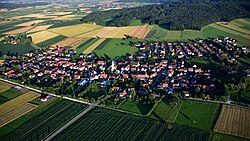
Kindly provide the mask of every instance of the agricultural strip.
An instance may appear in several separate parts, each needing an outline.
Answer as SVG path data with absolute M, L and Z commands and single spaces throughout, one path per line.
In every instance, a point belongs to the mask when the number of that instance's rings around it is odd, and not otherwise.
M 34 28 L 28 31 L 27 33 L 30 33 L 40 31 L 45 30 L 51 26 L 53 25 L 44 25 L 42 26 L 37 26 Z
M 11 85 L 11 84 L 0 81 L 0 93 L 1 93 L 11 88 L 13 85 Z
M 105 47 L 111 39 L 112 38 L 108 38 L 106 39 L 93 50 L 100 50 L 104 48 L 102 47 Z
M 0 106 L 0 116 L 1 116 L 9 112 L 22 105 L 30 101 L 31 101 L 36 98 L 40 96 L 41 95 L 34 92 L 28 92 L 15 98 L 1 105 Z
M 227 32 L 223 30 L 221 30 L 217 28 L 213 27 L 213 24 L 209 24 L 211 25 L 206 26 L 201 30 L 203 38 L 216 38 L 220 36 L 226 37 L 227 36 L 228 36 L 237 40 L 238 40 L 237 44 L 244 46 L 250 45 L 250 40 L 239 35 L 235 35 Z
M 17 128 L 16 128 L 4 136 L 3 135 L 0 139 L 3 140 L 15 141 L 32 140 L 43 140 L 47 136 L 55 131 L 60 127 L 66 123 L 85 109 L 86 105 L 79 103 L 73 102 L 66 100 L 58 100 L 51 104 L 54 104 L 52 105 L 46 106 L 41 109 L 35 108 L 36 112 L 31 110 L 32 114 L 26 113 L 30 115 L 28 116 L 24 115 L 25 118 L 25 116 L 29 118 L 30 119 L 26 119 L 26 122 L 25 122 Z M 21 118 L 24 116 L 20 117 Z
M 93 44 L 84 51 L 83 53 L 88 54 L 92 52 L 94 50 L 95 50 L 96 47 L 102 43 L 105 39 L 103 38 L 101 39 L 100 39 Z
M 21 116 L 37 107 L 38 106 L 33 104 L 27 103 L 24 104 L 9 112 L 1 116 L 0 117 L 0 127 L 1 127 L 15 119 Z
M 248 139 L 240 137 L 230 135 L 226 134 L 218 133 L 213 133 L 212 140 L 210 141 L 250 141 Z
M 19 24 L 16 26 L 30 26 L 37 23 L 45 21 L 43 20 L 33 20 L 31 21 Z
M 80 54 L 86 50 L 86 49 L 99 40 L 98 38 L 94 38 L 90 39 L 80 45 L 76 48 L 77 54 Z
M 26 32 L 34 27 L 32 26 L 29 26 L 25 27 L 14 30 L 7 32 L 3 33 L 5 34 L 12 35 L 20 33 Z
M 133 115 L 105 109 L 96 107 L 90 111 L 85 115 L 71 125 L 54 138 L 51 140 L 100 140 L 104 141 L 107 140 L 120 141 L 127 140 L 131 141 L 146 140 L 155 140 L 159 141 L 174 140 L 188 141 L 189 140 L 200 140 L 207 141 L 209 138 L 209 133 L 205 131 L 198 129 L 190 127 L 177 125 L 175 124 L 162 123 L 156 120 L 153 120 L 145 117 L 141 117 Z
M 175 121 L 176 123 L 189 126 L 205 129 L 209 129 L 208 130 L 213 128 L 214 124 L 215 121 L 219 111 L 219 106 L 218 104 L 202 102 L 187 100 L 186 100 L 182 102 L 182 105 L 177 117 Z
M 5 91 L 0 93 L 0 104 L 2 104 L 16 97 L 21 95 L 21 91 L 20 93 L 19 91 L 12 88 L 9 89 Z
M 60 35 L 55 37 L 39 43 L 36 45 L 41 47 L 51 45 L 61 41 L 65 39 L 67 37 Z
M 242 137 L 249 138 L 250 140 L 250 120 L 249 122 L 250 116 L 250 110 L 249 108 L 245 108 L 227 105 L 223 105 L 222 110 L 217 121 L 215 126 L 214 131 L 228 134 Z
M 75 37 L 73 38 L 67 38 L 64 40 L 56 43 L 51 46 L 57 46 L 61 47 L 68 46 L 75 46 L 80 43 L 80 42 L 84 40 L 83 38 Z
M 165 98 L 161 100 L 155 108 L 153 112 L 151 113 L 150 117 L 153 118 L 160 120 L 163 120 L 169 122 L 174 122 L 175 119 L 181 107 L 181 100 L 179 100 L 176 98 Z
M 31 36 L 34 43 L 36 44 L 50 39 L 55 37 L 59 35 L 59 34 L 54 33 L 47 31 L 40 31 L 42 32 L 37 32 L 33 34 L 29 35 Z
M 94 25 L 90 24 L 77 24 L 79 25 L 66 26 L 55 28 L 49 29 L 49 31 L 60 34 L 66 36 L 71 37 L 81 34 L 91 31 L 101 28 L 101 26 Z

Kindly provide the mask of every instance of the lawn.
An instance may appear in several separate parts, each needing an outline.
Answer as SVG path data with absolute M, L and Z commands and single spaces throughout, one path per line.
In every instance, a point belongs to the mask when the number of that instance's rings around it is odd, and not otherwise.
M 0 56 L 6 55 L 9 56 L 13 56 L 22 55 L 27 53 L 33 50 L 35 50 L 31 45 L 27 45 L 17 44 L 16 45 L 10 44 L 6 44 L 0 43 Z
M 79 103 L 73 102 L 66 100 L 58 100 L 54 102 L 39 109 L 39 106 L 38 108 L 23 116 L 17 119 L 17 123 L 14 121 L 6 125 L 7 127 L 2 127 L 5 128 L 9 127 L 10 129 L 13 128 L 12 131 L 7 134 L 5 132 L 5 136 L 2 132 L 0 140 L 42 140 L 49 134 L 53 132 L 82 111 L 83 111 L 86 106 L 86 105 Z M 18 128 L 15 127 L 18 126 Z
M 150 118 L 136 116 L 115 111 L 101 108 L 94 108 L 85 115 L 71 125 L 65 130 L 64 129 L 61 133 L 51 140 L 91 140 L 95 141 L 100 140 L 121 141 L 125 140 L 134 141 L 156 140 L 159 141 L 176 140 L 182 141 L 197 140 L 201 140 L 205 141 L 209 140 L 209 133 L 202 130 L 190 127 L 177 125 L 173 124 L 164 124 L 156 120 L 148 119 Z
M 248 139 L 235 136 L 225 134 L 219 133 L 213 133 L 213 135 L 211 141 L 250 141 Z
M 219 106 L 218 104 L 202 102 L 186 100 L 182 102 L 182 105 L 177 117 L 175 121 L 176 123 L 189 126 L 205 129 L 213 129 L 213 127 L 215 123 L 215 121 L 219 112 Z
M 129 40 L 125 40 L 117 38 L 112 38 L 108 43 L 104 43 L 107 44 L 99 50 L 94 50 L 95 53 L 99 56 L 109 56 L 110 58 L 114 58 L 118 56 L 125 56 L 127 53 L 134 54 L 138 49 L 135 47 L 133 45 L 134 42 L 141 41 L 139 40 L 133 39 Z
M 187 65 L 191 67 L 191 66 L 196 65 L 198 65 L 196 66 L 204 69 L 210 69 L 216 66 L 215 65 L 215 64 L 212 63 L 206 60 L 202 59 L 198 59 L 194 60 L 185 60 L 187 61 Z
M 85 41 L 76 48 L 77 54 L 81 54 L 82 53 L 87 49 L 93 44 L 99 40 L 99 38 L 92 38 L 90 39 L 86 41 Z
M 40 47 L 52 45 L 65 39 L 66 39 L 66 37 L 62 35 L 59 35 L 59 36 L 52 38 L 49 39 L 45 41 L 41 42 L 35 45 L 41 46 Z
M 12 88 L 9 89 L 5 91 L 0 93 L 0 104 L 2 104 L 16 97 L 21 95 L 21 92 Z
M 181 101 L 176 98 L 170 97 L 172 98 L 163 98 L 158 104 L 152 112 L 150 116 L 152 118 L 169 122 L 174 122 L 175 119 L 180 109 L 181 105 Z
M 149 111 L 150 111 L 153 106 L 152 104 L 144 104 L 141 102 L 133 101 L 125 100 L 118 108 L 122 110 L 123 110 L 139 114 L 146 115 L 147 115 Z
M 132 22 L 127 26 L 139 26 L 144 25 L 141 20 L 132 20 Z

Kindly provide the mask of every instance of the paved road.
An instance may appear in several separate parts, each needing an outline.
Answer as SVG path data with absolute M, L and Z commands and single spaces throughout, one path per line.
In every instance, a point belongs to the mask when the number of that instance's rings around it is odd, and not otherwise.
M 61 132 L 77 120 L 93 108 L 94 106 L 91 105 L 81 113 L 67 123 L 55 132 L 49 136 L 49 137 L 44 140 L 46 141 L 50 141 L 52 139 Z

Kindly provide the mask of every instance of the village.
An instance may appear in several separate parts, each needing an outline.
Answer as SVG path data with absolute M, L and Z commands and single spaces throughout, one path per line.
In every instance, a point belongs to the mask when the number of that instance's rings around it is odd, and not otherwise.
M 239 47 L 235 44 L 235 40 L 227 37 L 223 39 L 216 39 L 208 41 L 202 40 L 196 43 L 183 43 L 171 42 L 161 43 L 157 42 L 151 43 L 142 42 L 134 44 L 138 49 L 137 54 L 130 54 L 122 58 L 115 60 L 107 59 L 103 57 L 99 57 L 93 53 L 76 55 L 76 50 L 69 50 L 63 47 L 54 48 L 49 46 L 45 50 L 43 49 L 28 53 L 18 59 L 8 60 L 1 64 L 1 75 L 7 78 L 19 81 L 23 84 L 31 85 L 39 89 L 57 94 L 71 95 L 73 97 L 81 96 L 90 100 L 91 96 L 85 97 L 82 91 L 93 84 L 97 85 L 98 89 L 101 89 L 103 95 L 110 95 L 115 98 L 126 98 L 139 99 L 139 97 L 147 96 L 151 95 L 155 98 L 159 98 L 164 95 L 171 95 L 176 94 L 185 97 L 201 98 L 211 100 L 214 96 L 211 91 L 217 90 L 219 86 L 213 78 L 213 72 L 209 69 L 200 68 L 195 64 L 188 64 L 186 60 L 191 59 L 219 58 L 226 57 L 225 63 L 233 63 L 239 55 L 231 53 L 235 51 L 242 53 L 247 52 L 247 49 Z M 228 70 L 227 74 L 241 73 L 236 71 Z M 249 70 L 243 70 L 244 74 L 249 75 Z

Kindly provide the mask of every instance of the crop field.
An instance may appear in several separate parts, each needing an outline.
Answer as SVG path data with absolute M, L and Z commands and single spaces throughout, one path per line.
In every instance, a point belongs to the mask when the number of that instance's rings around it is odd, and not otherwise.
M 173 124 L 163 124 L 156 120 L 148 119 L 150 118 L 141 117 L 110 110 L 99 108 L 95 108 L 90 111 L 85 115 L 71 125 L 54 138 L 51 140 L 91 140 L 95 141 L 100 140 L 107 140 L 120 141 L 127 140 L 132 141 L 155 140 L 159 141 L 174 140 L 188 141 L 189 140 L 198 140 L 207 141 L 209 138 L 209 133 L 202 130 L 190 127 L 177 125 Z
M 111 39 L 112 38 L 108 38 L 106 39 L 100 44 L 94 49 L 96 50 L 100 50 L 104 48 L 108 43 Z
M 11 84 L 0 81 L 0 93 L 1 93 L 11 88 L 13 85 L 11 85 Z
M 249 122 L 250 116 L 250 110 L 249 108 L 245 108 L 227 105 L 223 105 L 221 112 L 215 126 L 214 131 L 228 134 L 233 135 L 244 137 L 250 139 L 250 120 Z
M 218 104 L 202 102 L 186 100 L 182 102 L 182 105 L 177 117 L 175 121 L 176 123 L 189 126 L 205 129 L 212 129 L 213 127 L 219 111 L 219 106 Z
M 131 34 L 131 36 L 136 37 L 140 39 L 144 39 L 150 31 L 150 30 L 152 27 L 153 26 L 148 26 L 144 25 L 146 26 L 138 26 L 135 31 Z
M 165 121 L 170 122 L 174 122 L 175 119 L 180 109 L 181 105 L 181 101 L 175 98 L 165 98 L 161 100 L 152 112 L 150 116 L 151 117 L 156 119 Z
M 42 14 L 31 14 L 20 16 L 16 16 L 9 19 L 17 19 L 30 18 L 41 18 L 39 19 L 46 18 L 54 18 L 58 16 L 49 15 L 45 15 L 41 13 Z
M 6 55 L 8 56 L 12 56 L 21 55 L 29 52 L 30 51 L 35 50 L 35 48 L 34 48 L 30 45 L 25 45 L 19 44 L 15 45 L 11 44 L 4 44 L 0 43 L 0 56 Z
M 26 93 L 21 95 L 1 105 L 0 106 L 0 116 L 1 116 L 11 111 L 24 104 L 30 101 L 31 101 L 36 98 L 40 96 L 41 95 L 34 92 L 28 92 Z
M 149 32 L 151 27 L 145 26 L 130 26 L 126 27 L 103 27 L 99 29 L 95 30 L 79 35 L 77 36 L 80 37 L 90 37 L 95 38 L 93 37 L 108 38 L 122 38 L 126 37 L 123 35 L 130 35 L 134 37 L 141 38 L 145 38 L 148 33 Z
M 84 51 L 83 52 L 84 54 L 88 54 L 92 52 L 94 49 L 95 51 L 95 48 L 101 44 L 105 39 L 103 38 L 101 39 L 100 39 L 90 46 Z
M 49 31 L 60 34 L 66 36 L 71 37 L 81 34 L 95 30 L 101 28 L 101 26 L 89 24 L 77 24 L 79 25 L 65 26 L 56 28 L 48 29 Z
M 65 39 L 66 39 L 66 37 L 62 35 L 61 35 L 54 37 L 47 40 L 39 43 L 35 45 L 37 45 L 41 47 L 45 46 L 52 45 Z
M 43 20 L 33 20 L 31 21 L 19 24 L 16 26 L 30 26 L 37 23 L 45 21 Z
M 57 36 L 58 36 L 60 35 L 52 32 L 46 31 L 39 31 L 41 32 L 36 32 L 36 33 L 29 35 L 31 36 L 33 41 L 35 44 L 48 40 Z
M 214 23 L 206 26 L 201 30 L 203 38 L 209 38 L 209 37 L 213 38 L 221 36 L 226 37 L 224 36 L 228 36 L 237 40 L 238 40 L 237 44 L 244 46 L 250 45 L 250 22 L 247 21 L 247 19 L 238 19 L 225 23 L 226 22 L 218 23 Z
M 144 104 L 141 102 L 131 101 L 127 100 L 125 101 L 118 107 L 119 109 L 135 113 L 145 115 L 147 115 L 149 111 L 150 111 L 153 106 L 152 104 Z
M 213 133 L 213 135 L 211 141 L 250 141 L 248 139 L 240 137 L 230 135 L 226 134 L 218 133 Z
M 19 141 L 28 140 L 42 140 L 51 133 L 53 132 L 67 122 L 78 114 L 82 111 L 83 111 L 86 106 L 86 105 L 79 103 L 73 102 L 66 100 L 56 100 L 56 101 L 39 109 L 40 106 L 35 109 L 29 113 L 26 114 L 17 119 L 17 121 L 22 122 L 20 126 L 19 127 L 14 129 L 10 132 L 1 137 L 0 140 L 7 140 L 12 141 L 21 140 Z M 5 126 L 10 126 L 12 123 L 12 126 L 17 126 L 18 123 L 14 124 L 16 122 L 14 121 L 10 123 Z M 20 121 L 19 119 L 25 120 L 25 122 Z
M 9 88 L 8 90 L 1 92 L 0 93 L 0 104 L 2 104 L 22 94 L 21 93 L 21 92 L 12 88 Z
M 99 40 L 99 38 L 92 38 L 90 39 L 89 39 L 81 44 L 76 48 L 77 54 L 81 54 L 82 53 L 87 49 L 93 44 Z
M 44 25 L 42 26 L 37 26 L 34 28 L 28 31 L 27 33 L 30 33 L 40 31 L 45 30 L 51 26 L 53 25 Z
M 7 28 L 0 29 L 0 33 L 3 33 L 15 30 L 22 28 L 24 27 L 18 26 L 11 26 L 9 27 L 5 27 Z M 5 33 L 4 35 L 6 36 Z
M 44 13 L 43 15 L 50 16 L 61 16 L 71 14 L 73 12 L 46 12 L 48 13 Z
M 25 114 L 26 113 L 27 113 L 37 107 L 38 106 L 33 104 L 27 103 L 26 103 L 22 105 L 13 110 L 12 111 L 5 114 L 1 116 L 0 117 L 0 127 L 1 127 L 15 119 Z
M 26 32 L 34 27 L 32 26 L 26 26 L 28 27 L 24 27 L 17 29 L 6 32 L 3 34 L 14 35 L 20 33 Z
M 67 38 L 64 40 L 56 43 L 51 46 L 57 46 L 61 47 L 68 46 L 76 46 L 77 45 L 85 39 L 83 38 L 76 37 L 72 38 Z
M 113 38 L 103 47 L 101 48 L 103 49 L 94 50 L 95 53 L 99 56 L 109 56 L 110 58 L 114 58 L 118 56 L 122 56 L 127 54 L 126 53 L 134 54 L 134 53 L 139 49 L 133 46 L 133 42 L 141 41 L 142 40 L 133 39 L 129 40 L 125 40 L 117 38 Z

